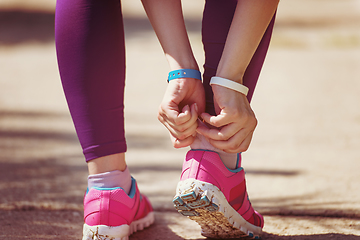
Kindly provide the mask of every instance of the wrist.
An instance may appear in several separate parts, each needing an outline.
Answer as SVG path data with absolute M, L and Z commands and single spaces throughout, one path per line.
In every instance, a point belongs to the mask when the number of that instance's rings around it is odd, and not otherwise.
M 190 69 L 199 70 L 198 64 L 194 58 L 186 58 L 188 57 L 180 58 L 180 57 L 176 59 L 173 57 L 169 55 L 166 55 L 167 60 L 169 64 L 171 72 L 172 71 L 182 69 Z
M 228 79 L 237 83 L 242 84 L 243 84 L 243 74 L 239 74 L 223 73 L 220 72 L 215 74 L 216 77 L 220 77 L 226 79 Z
M 213 85 L 218 85 L 235 91 L 241 93 L 246 96 L 247 96 L 249 89 L 249 88 L 245 86 L 240 83 L 224 78 L 216 76 L 215 76 L 211 78 L 210 83 L 211 87 Z
M 190 78 L 197 79 L 201 81 L 202 81 L 201 74 L 201 72 L 197 70 L 191 69 L 180 69 L 178 70 L 170 71 L 168 75 L 167 83 L 168 82 L 172 81 L 170 80 L 179 79 Z
M 220 62 L 215 76 L 231 80 L 238 83 L 243 84 L 243 78 L 245 71 L 240 70 L 239 71 L 238 66 L 231 66 L 231 64 L 223 65 Z

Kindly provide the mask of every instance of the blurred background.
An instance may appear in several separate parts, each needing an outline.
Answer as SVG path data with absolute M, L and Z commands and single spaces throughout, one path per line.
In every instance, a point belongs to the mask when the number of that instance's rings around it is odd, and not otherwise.
M 255 208 L 265 216 L 264 239 L 360 239 L 360 193 L 359 189 L 360 149 L 360 0 L 285 0 L 280 2 L 271 46 L 251 105 L 259 121 L 250 149 L 243 156 L 250 198 Z M 63 94 L 58 72 L 54 41 L 54 17 L 55 1 L 45 0 L 0 0 L 0 239 L 81 239 L 82 224 L 82 200 L 86 187 L 87 170 Z M 182 161 L 187 149 L 174 150 L 168 138 L 168 133 L 156 119 L 157 109 L 166 86 L 166 77 L 169 70 L 160 46 L 139 1 L 122 0 L 127 49 L 126 128 L 129 149 L 127 155 L 128 164 L 142 191 L 150 197 L 156 211 L 157 221 L 151 229 L 133 235 L 130 239 L 202 239 L 198 227 L 174 212 L 171 201 L 181 170 Z M 188 31 L 199 66 L 203 64 L 203 55 L 200 32 L 203 0 L 183 0 L 184 10 Z M 142 72 L 151 72 L 145 80 Z

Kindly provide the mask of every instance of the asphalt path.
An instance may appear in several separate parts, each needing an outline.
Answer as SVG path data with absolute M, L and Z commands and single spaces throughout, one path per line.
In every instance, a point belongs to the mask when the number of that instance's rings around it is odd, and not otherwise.
M 259 121 L 250 149 L 243 156 L 250 199 L 254 207 L 265 216 L 264 239 L 360 239 L 360 193 L 359 189 L 360 149 L 360 2 L 356 0 L 287 0 L 280 3 L 272 43 L 251 105 Z M 53 34 L 55 2 L 46 0 L 0 0 L 0 239 L 80 239 L 82 230 L 82 201 L 86 185 L 87 170 L 62 91 L 57 67 Z M 156 223 L 148 229 L 133 235 L 130 239 L 205 239 L 200 234 L 200 228 L 190 220 L 176 213 L 171 202 L 181 170 L 182 161 L 187 149 L 176 150 L 172 148 L 167 131 L 156 119 L 157 110 L 166 86 L 166 76 L 169 69 L 155 35 L 142 9 L 139 1 L 123 0 L 127 50 L 126 129 L 129 150 L 126 156 L 130 170 L 138 182 L 141 191 L 149 197 L 156 212 Z M 187 27 L 196 57 L 201 67 L 204 60 L 200 37 L 202 1 L 183 1 Z

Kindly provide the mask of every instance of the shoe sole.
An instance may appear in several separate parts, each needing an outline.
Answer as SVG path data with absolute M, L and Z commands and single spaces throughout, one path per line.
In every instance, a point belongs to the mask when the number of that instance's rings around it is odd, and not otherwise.
M 224 195 L 217 187 L 212 184 L 194 179 L 188 179 L 178 183 L 176 194 L 173 201 L 175 207 L 179 213 L 195 221 L 200 225 L 202 230 L 201 234 L 206 237 L 213 238 L 236 238 L 245 237 L 255 239 L 260 239 L 262 231 L 261 227 L 256 226 L 246 221 L 239 213 L 235 211 L 227 201 Z
M 130 226 L 125 224 L 120 226 L 112 227 L 113 226 L 100 225 L 90 226 L 84 223 L 83 232 L 83 236 L 82 240 L 128 240 L 130 235 L 135 232 L 142 230 L 145 228 L 150 226 L 154 221 L 154 213 L 150 212 L 147 216 L 141 219 L 131 222 Z

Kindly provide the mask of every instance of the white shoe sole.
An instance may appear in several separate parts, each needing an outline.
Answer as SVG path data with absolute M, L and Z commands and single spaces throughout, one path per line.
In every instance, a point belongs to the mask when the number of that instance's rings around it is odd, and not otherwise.
M 260 239 L 262 228 L 249 223 L 237 212 L 231 206 L 226 199 L 224 195 L 217 187 L 212 184 L 194 179 L 188 179 L 178 183 L 176 193 L 173 202 L 175 207 L 182 215 L 186 216 L 195 221 L 201 226 L 203 236 L 211 238 L 223 238 L 221 239 L 246 237 L 256 239 Z
M 147 216 L 141 219 L 134 221 L 130 225 L 123 225 L 114 227 L 103 225 L 90 226 L 84 223 L 83 232 L 83 236 L 82 240 L 128 240 L 130 235 L 135 232 L 143 229 L 150 226 L 154 221 L 154 212 L 150 212 Z

